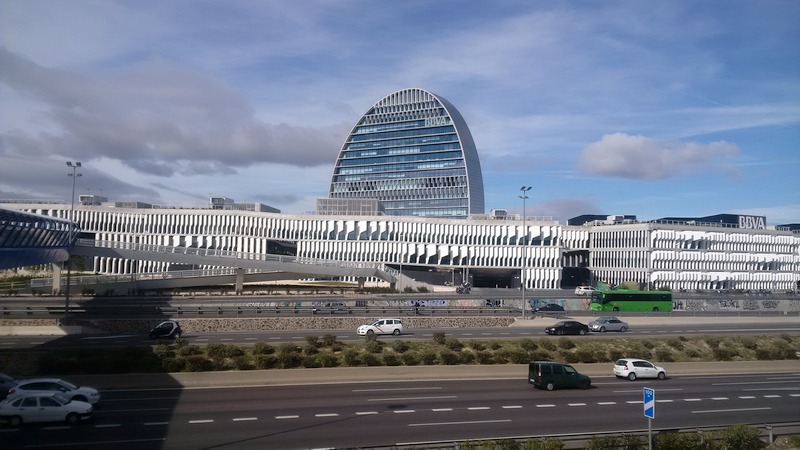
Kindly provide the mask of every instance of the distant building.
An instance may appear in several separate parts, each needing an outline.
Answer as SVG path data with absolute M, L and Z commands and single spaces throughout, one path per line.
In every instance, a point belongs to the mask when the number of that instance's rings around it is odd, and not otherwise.
M 411 88 L 391 93 L 376 103 L 358 120 L 345 141 L 335 163 L 328 198 L 333 199 L 377 199 L 382 203 L 386 215 L 465 219 L 471 215 L 484 213 L 484 188 L 478 153 L 468 126 L 456 108 L 445 99 L 423 89 Z

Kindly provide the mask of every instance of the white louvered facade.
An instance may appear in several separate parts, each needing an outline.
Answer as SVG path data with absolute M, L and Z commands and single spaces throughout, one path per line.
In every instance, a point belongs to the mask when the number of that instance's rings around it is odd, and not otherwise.
M 762 289 L 776 291 L 795 290 L 800 279 L 800 235 L 784 231 L 652 223 L 576 226 L 527 219 L 524 231 L 522 220 L 460 219 L 439 219 L 379 216 L 331 216 L 293 215 L 240 211 L 191 209 L 132 209 L 81 205 L 74 212 L 84 234 L 99 240 L 227 250 L 249 253 L 267 253 L 269 243 L 287 243 L 296 247 L 296 256 L 341 261 L 415 265 L 424 267 L 480 269 L 484 268 L 515 269 L 526 267 L 525 280 L 527 289 L 560 289 L 563 267 L 584 265 L 591 270 L 594 278 L 613 285 L 628 281 L 680 289 Z M 101 273 L 119 274 L 170 270 L 169 263 L 96 258 L 94 270 Z M 69 205 L 5 204 L 9 208 L 61 218 L 69 217 Z M 576 260 L 575 249 L 588 253 L 588 262 Z M 526 252 L 522 251 L 522 242 L 529 243 Z

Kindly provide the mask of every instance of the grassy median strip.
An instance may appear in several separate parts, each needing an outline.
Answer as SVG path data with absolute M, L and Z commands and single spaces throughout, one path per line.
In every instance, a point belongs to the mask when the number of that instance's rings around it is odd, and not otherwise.
M 0 351 L 0 365 L 4 371 L 18 376 L 127 373 L 153 373 L 302 368 L 375 366 L 458 365 L 524 364 L 532 360 L 555 360 L 570 363 L 595 363 L 612 362 L 624 356 L 648 359 L 654 362 L 692 362 L 782 360 L 797 359 L 800 351 L 800 336 L 787 334 L 764 336 L 720 336 L 712 335 L 685 337 L 594 339 L 590 337 L 551 337 L 504 340 L 460 340 L 437 331 L 431 340 L 424 341 L 389 338 L 369 338 L 359 342 L 341 342 L 334 335 L 308 336 L 302 344 L 289 342 L 278 344 L 256 342 L 250 345 L 211 343 L 204 345 L 189 344 L 186 340 L 161 341 L 152 346 L 139 347 L 56 350 L 39 349 L 20 351 L 6 350 Z

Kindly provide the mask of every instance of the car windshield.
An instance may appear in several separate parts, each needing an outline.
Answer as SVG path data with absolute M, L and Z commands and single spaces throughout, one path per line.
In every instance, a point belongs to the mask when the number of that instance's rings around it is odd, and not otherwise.
M 561 322 L 557 322 L 554 326 L 556 327 L 565 326 L 566 324 L 566 322 L 562 321 Z

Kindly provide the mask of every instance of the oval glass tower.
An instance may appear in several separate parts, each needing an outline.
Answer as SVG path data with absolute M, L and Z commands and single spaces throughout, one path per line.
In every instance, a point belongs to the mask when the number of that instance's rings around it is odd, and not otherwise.
M 357 122 L 344 142 L 335 165 L 329 192 L 330 199 L 378 199 L 381 203 L 386 215 L 443 218 L 465 218 L 472 214 L 484 214 L 484 193 L 481 169 L 475 144 L 466 123 L 459 112 L 445 99 L 423 89 L 411 88 L 391 93 L 373 105 Z

